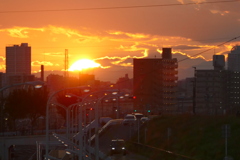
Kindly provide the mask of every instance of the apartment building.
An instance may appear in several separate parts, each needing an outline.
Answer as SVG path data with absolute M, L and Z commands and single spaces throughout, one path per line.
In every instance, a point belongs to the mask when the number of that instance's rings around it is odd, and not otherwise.
M 140 58 L 142 59 L 134 58 L 133 61 L 133 85 L 134 83 L 133 90 L 133 95 L 137 97 L 134 100 L 134 109 L 140 112 L 151 114 L 156 114 L 166 112 L 168 113 L 175 112 L 177 104 L 176 103 L 177 82 L 178 78 L 177 76 L 178 72 L 177 70 L 178 66 L 176 58 L 172 58 L 172 53 L 171 48 L 162 48 L 162 58 Z

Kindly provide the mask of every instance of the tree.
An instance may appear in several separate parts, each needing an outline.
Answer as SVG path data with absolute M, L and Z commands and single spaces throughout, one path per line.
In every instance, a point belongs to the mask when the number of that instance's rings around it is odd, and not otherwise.
M 13 91 L 9 93 L 9 95 L 5 100 L 5 104 L 4 106 L 5 112 L 8 116 L 9 122 L 12 122 L 10 126 L 12 126 L 13 129 L 16 130 L 16 120 L 18 119 L 22 119 L 26 117 L 26 103 L 27 101 L 22 97 L 26 97 L 26 92 L 22 90 L 18 89 Z
M 46 105 L 48 97 L 48 92 L 47 90 L 44 86 L 43 88 L 37 89 L 32 88 L 26 89 L 17 89 L 12 91 L 6 99 L 5 104 L 5 111 L 9 117 L 10 121 L 11 119 L 13 123 L 13 129 L 16 130 L 16 120 L 25 119 L 29 119 L 31 123 L 31 134 L 33 131 L 33 126 L 35 126 L 36 122 L 36 120 L 40 117 L 45 115 Z
M 31 127 L 35 126 L 37 119 L 42 116 L 45 116 L 46 111 L 46 107 L 48 98 L 48 92 L 46 88 L 41 88 L 43 89 L 37 89 L 29 90 L 28 92 L 29 98 L 30 98 L 26 107 L 28 111 L 27 117 L 31 120 Z M 32 133 L 33 130 L 31 130 Z M 32 129 L 34 128 L 30 128 Z

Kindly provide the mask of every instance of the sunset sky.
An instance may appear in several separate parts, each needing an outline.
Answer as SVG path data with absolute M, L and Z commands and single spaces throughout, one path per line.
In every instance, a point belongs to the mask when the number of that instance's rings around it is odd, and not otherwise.
M 68 49 L 69 61 L 69 67 L 75 62 L 81 59 L 90 59 L 101 65 L 94 69 L 81 71 L 88 73 L 95 74 L 96 79 L 104 81 L 109 81 L 116 82 L 117 79 L 127 74 L 132 78 L 133 66 L 132 67 L 133 58 L 155 58 L 153 57 L 161 58 L 161 48 L 168 47 L 172 48 L 173 58 L 177 58 L 179 62 L 179 79 L 193 76 L 193 66 L 199 69 L 212 69 L 212 56 L 215 54 L 223 54 L 227 56 L 233 46 L 239 44 L 240 46 L 240 0 L 165 0 L 93 0 L 89 1 L 83 0 L 23 0 L 19 1 L 13 0 L 0 0 L 0 72 L 5 72 L 5 47 L 11 45 L 24 43 L 28 43 L 32 48 L 32 73 L 37 73 L 40 69 L 40 65 L 44 65 L 46 73 L 58 73 L 64 69 L 64 57 L 65 49 Z

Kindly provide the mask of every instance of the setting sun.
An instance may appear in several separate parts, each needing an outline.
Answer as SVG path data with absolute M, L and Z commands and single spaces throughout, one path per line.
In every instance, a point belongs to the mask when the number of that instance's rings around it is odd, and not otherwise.
M 72 64 L 70 68 L 69 67 L 69 71 L 74 71 L 78 70 L 77 71 L 85 69 L 98 67 L 102 66 L 100 64 L 93 61 L 93 60 L 86 59 L 83 59 L 79 60 Z

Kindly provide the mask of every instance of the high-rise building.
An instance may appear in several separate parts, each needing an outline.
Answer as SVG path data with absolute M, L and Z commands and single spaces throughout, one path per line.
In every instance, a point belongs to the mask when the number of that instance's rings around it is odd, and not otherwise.
M 240 112 L 240 72 L 234 71 L 229 71 L 228 81 L 227 85 L 228 99 L 228 104 L 226 108 L 228 109 L 228 113 L 237 114 L 235 113 Z
M 224 70 L 225 68 L 225 56 L 223 55 L 213 55 L 213 62 L 214 70 Z
M 226 114 L 224 113 L 230 114 L 235 113 L 239 110 L 240 100 L 240 94 L 239 90 L 240 86 L 240 73 L 238 70 L 240 66 L 237 62 L 238 58 L 240 58 L 240 47 L 234 47 L 228 57 L 228 70 L 225 70 L 225 59 L 224 55 L 213 55 L 213 62 L 214 70 L 195 70 L 195 81 L 196 79 L 195 86 L 196 90 L 195 95 L 195 101 L 196 103 L 194 107 L 197 114 Z
M 176 96 L 177 90 L 177 79 L 178 81 L 177 75 L 178 71 L 177 70 L 178 66 L 176 58 L 172 58 L 171 48 L 163 48 L 162 53 L 162 58 L 150 58 L 136 59 L 138 58 L 133 59 L 133 66 L 134 64 L 133 71 L 133 85 L 134 85 L 133 89 L 133 93 L 136 98 L 134 100 L 134 109 L 140 112 L 152 114 L 163 112 L 173 112 L 176 110 L 177 94 Z
M 31 75 L 31 47 L 27 45 L 29 44 L 27 43 L 21 43 L 21 45 L 17 45 L 9 46 L 6 47 L 6 82 L 8 82 L 4 85 L 16 84 L 14 83 L 20 83 L 28 81 L 33 81 L 35 76 Z
M 6 49 L 6 74 L 9 75 L 17 75 L 22 74 L 27 75 L 31 75 L 31 47 L 27 45 L 29 44 L 27 43 L 23 43 L 19 46 L 20 45 L 7 46 Z
M 240 62 L 239 64 L 240 60 L 240 46 L 234 46 L 231 51 L 228 55 L 228 70 L 231 71 L 236 71 L 240 72 Z
M 133 92 L 132 91 L 133 84 L 131 83 L 133 83 L 132 78 L 131 80 L 128 76 L 128 74 L 124 74 L 126 75 L 124 77 L 120 77 L 117 81 L 116 84 L 118 89 L 123 90 L 128 90 L 129 93 Z
M 195 113 L 200 114 L 222 114 L 226 111 L 227 107 L 228 99 L 228 91 L 227 89 L 229 72 L 226 70 L 197 70 L 195 71 L 196 83 L 196 95 L 195 99 L 196 105 L 194 106 L 195 108 Z

